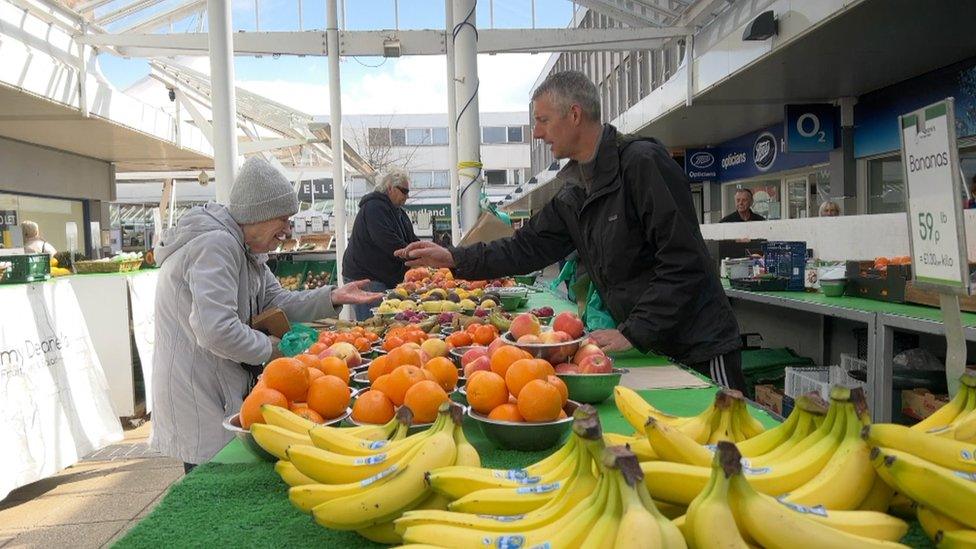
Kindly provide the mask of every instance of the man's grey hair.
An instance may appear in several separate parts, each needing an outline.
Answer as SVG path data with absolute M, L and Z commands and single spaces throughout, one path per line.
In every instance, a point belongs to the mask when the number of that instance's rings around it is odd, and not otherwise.
M 589 120 L 599 122 L 601 118 L 600 98 L 597 88 L 584 73 L 577 71 L 564 71 L 551 74 L 534 90 L 532 97 L 533 101 L 547 93 L 555 103 L 565 111 L 569 110 L 573 104 L 579 105 L 585 118 Z
M 375 187 L 375 190 L 381 192 L 387 192 L 392 188 L 396 186 L 403 186 L 409 183 L 410 179 L 409 175 L 405 170 L 399 169 L 393 169 L 384 174 Z

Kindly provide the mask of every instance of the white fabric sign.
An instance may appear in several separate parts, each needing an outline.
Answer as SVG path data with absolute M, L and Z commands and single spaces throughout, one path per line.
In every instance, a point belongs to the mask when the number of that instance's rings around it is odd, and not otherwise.
M 72 286 L 66 281 L 53 281 L 49 283 L 0 287 L 0 500 L 17 487 L 49 476 L 79 461 L 83 456 L 123 438 L 121 425 L 111 403 L 108 385 Z
M 132 275 L 127 278 L 131 304 L 132 326 L 135 341 L 141 365 L 145 389 L 146 409 L 147 413 L 152 411 L 152 369 L 155 339 L 155 298 L 158 275 L 157 271 L 148 271 Z

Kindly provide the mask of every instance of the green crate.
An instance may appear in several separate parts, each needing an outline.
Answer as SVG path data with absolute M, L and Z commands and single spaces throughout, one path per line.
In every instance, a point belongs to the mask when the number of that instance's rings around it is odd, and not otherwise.
M 0 282 L 2 284 L 27 283 L 48 280 L 50 277 L 50 254 L 28 254 L 24 255 L 16 255 L 0 257 L 0 261 L 11 263 L 11 267 Z
M 278 277 L 298 275 L 298 287 L 300 288 L 304 283 L 309 261 L 279 261 L 276 266 L 274 274 Z
M 325 272 L 330 273 L 329 285 L 334 285 L 337 277 L 337 262 L 334 260 L 326 260 L 322 261 L 306 261 L 307 267 L 305 274 L 305 277 L 302 282 L 303 286 L 309 275 Z

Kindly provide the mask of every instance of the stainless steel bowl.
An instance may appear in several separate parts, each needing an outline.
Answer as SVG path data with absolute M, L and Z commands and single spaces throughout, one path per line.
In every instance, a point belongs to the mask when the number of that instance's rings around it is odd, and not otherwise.
M 519 423 L 495 420 L 476 412 L 469 408 L 467 415 L 476 422 L 487 439 L 495 446 L 504 449 L 526 451 L 536 451 L 551 448 L 560 444 L 571 428 L 574 413 L 579 404 L 569 399 L 563 409 L 568 417 L 548 422 L 542 422 L 538 423 L 524 422 Z
M 530 353 L 535 358 L 542 358 L 554 365 L 565 362 L 572 359 L 583 341 L 589 336 L 585 333 L 579 338 L 565 342 L 548 344 L 542 343 L 537 344 L 533 343 L 518 343 L 510 332 L 505 332 L 502 337 L 506 343 L 513 345 Z M 544 328 L 543 331 L 548 331 L 550 328 Z
M 252 455 L 262 460 L 272 462 L 278 461 L 278 458 L 265 450 L 255 441 L 250 431 L 241 427 L 240 422 L 239 413 L 236 413 L 224 419 L 223 423 L 223 427 L 234 435 Z M 338 417 L 325 422 L 321 425 L 335 425 L 346 419 L 351 413 L 351 407 L 347 407 L 344 413 Z

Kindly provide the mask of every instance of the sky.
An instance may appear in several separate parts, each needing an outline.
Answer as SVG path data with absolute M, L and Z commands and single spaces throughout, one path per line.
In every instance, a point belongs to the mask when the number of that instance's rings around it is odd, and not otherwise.
M 408 56 L 399 58 L 347 57 L 340 61 L 343 114 L 402 114 L 447 112 L 445 56 Z M 327 114 L 329 110 L 328 77 L 328 59 L 324 57 L 265 56 L 260 58 L 239 57 L 234 60 L 237 85 L 309 114 Z M 550 54 L 506 54 L 502 55 L 479 55 L 479 104 L 482 112 L 527 110 L 531 89 Z M 529 28 L 532 24 L 532 0 L 481 0 L 478 4 L 477 23 L 480 28 Z M 393 0 L 346 0 L 345 29 L 350 30 L 393 29 L 397 24 Z M 444 25 L 444 2 L 440 0 L 399 0 L 399 29 L 442 29 Z M 298 0 L 258 0 L 260 31 L 298 31 Z M 148 74 L 148 65 L 143 59 L 125 59 L 106 53 L 99 56 L 99 65 L 104 75 L 119 89 L 125 89 Z M 536 28 L 565 28 L 572 16 L 573 4 L 567 0 L 535 0 Z M 255 31 L 255 0 L 233 0 L 233 25 L 235 30 Z M 303 1 L 302 29 L 325 29 L 325 0 L 307 1 Z M 188 18 L 173 25 L 173 32 L 194 32 L 198 24 L 197 18 Z M 116 31 L 149 16 L 149 12 L 110 24 L 107 30 Z M 133 0 L 118 0 L 99 9 L 96 16 L 108 13 Z M 153 11 L 164 11 L 179 1 L 166 0 Z M 208 66 L 205 57 L 193 64 L 205 70 Z

